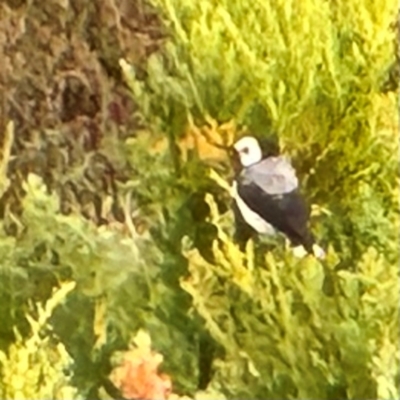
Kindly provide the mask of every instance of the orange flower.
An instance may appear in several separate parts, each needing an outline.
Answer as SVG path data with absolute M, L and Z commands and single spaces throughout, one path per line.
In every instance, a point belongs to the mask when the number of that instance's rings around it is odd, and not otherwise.
M 162 355 L 158 354 L 147 349 L 134 349 L 128 351 L 123 354 L 123 360 L 121 364 L 113 370 L 110 378 L 116 387 L 118 387 L 122 394 L 126 398 L 136 398 L 148 400 L 167 400 L 172 388 L 172 383 L 170 377 L 164 374 L 160 374 L 157 370 L 163 359 Z

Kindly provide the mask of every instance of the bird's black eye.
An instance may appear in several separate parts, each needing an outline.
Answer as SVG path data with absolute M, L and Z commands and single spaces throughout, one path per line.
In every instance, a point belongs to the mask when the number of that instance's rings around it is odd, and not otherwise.
M 241 152 L 245 154 L 248 154 L 249 153 L 249 149 L 250 148 L 247 147 L 243 148 Z

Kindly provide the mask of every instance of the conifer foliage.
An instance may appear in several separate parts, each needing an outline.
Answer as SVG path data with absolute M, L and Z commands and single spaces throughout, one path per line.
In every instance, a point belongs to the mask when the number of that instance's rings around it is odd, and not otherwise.
M 19 126 L 10 121 L 3 134 L 1 166 L 1 196 L 12 191 L 18 198 L 19 210 L 4 205 L 0 236 L 0 393 L 7 398 L 141 399 L 146 400 L 301 399 L 395 399 L 400 397 L 398 250 L 398 122 L 396 85 L 387 85 L 392 78 L 397 53 L 396 0 L 301 1 L 151 0 L 151 8 L 163 22 L 165 35 L 157 44 L 160 48 L 138 67 L 129 55 L 117 64 L 138 108 L 133 118 L 139 123 L 133 135 L 108 135 L 105 123 L 101 148 L 126 170 L 122 178 L 108 190 L 95 222 L 77 209 L 63 210 L 60 192 L 46 184 L 46 176 L 34 173 L 17 177 L 22 183 L 18 190 L 12 188 L 17 178 L 8 171 Z M 226 148 L 245 131 L 266 139 L 277 138 L 282 151 L 290 157 L 299 173 L 302 189 L 312 206 L 313 231 L 327 250 L 326 260 L 319 261 L 310 256 L 300 260 L 293 258 L 280 237 L 250 240 L 243 251 L 234 243 L 230 193 L 232 170 Z M 92 153 L 67 173 L 72 186 L 78 174 L 89 187 Z M 128 9 L 128 2 L 107 1 L 107 10 Z M 118 204 L 121 219 L 110 217 Z

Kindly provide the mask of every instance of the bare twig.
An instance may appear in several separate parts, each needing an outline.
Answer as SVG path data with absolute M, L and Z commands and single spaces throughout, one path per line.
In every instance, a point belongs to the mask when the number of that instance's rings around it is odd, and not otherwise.
M 3 146 L 2 153 L 2 158 L 0 162 L 0 199 L 8 188 L 10 184 L 10 181 L 7 176 L 8 165 L 10 160 L 11 155 L 11 151 L 14 140 L 14 125 L 13 121 L 9 121 L 5 130 Z

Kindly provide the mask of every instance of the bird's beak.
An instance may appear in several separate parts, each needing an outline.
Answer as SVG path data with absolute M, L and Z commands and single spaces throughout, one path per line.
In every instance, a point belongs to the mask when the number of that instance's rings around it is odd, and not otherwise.
M 233 145 L 229 146 L 227 146 L 227 151 L 230 157 L 238 156 L 238 152 L 237 151 Z

